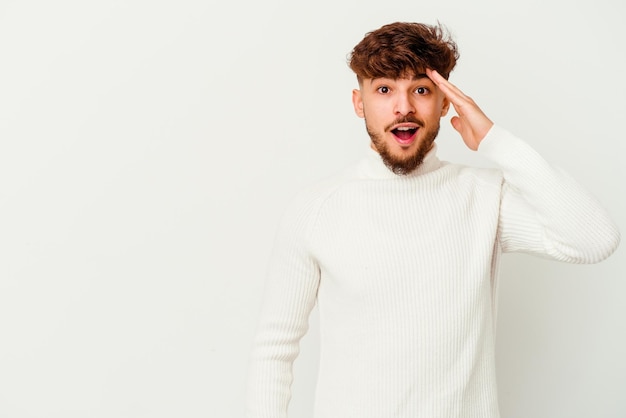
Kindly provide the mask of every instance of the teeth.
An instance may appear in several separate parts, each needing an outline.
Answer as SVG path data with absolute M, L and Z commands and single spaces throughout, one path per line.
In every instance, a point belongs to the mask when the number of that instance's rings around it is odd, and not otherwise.
M 408 131 L 413 130 L 416 128 L 406 127 L 401 127 L 397 128 L 397 130 L 402 131 Z

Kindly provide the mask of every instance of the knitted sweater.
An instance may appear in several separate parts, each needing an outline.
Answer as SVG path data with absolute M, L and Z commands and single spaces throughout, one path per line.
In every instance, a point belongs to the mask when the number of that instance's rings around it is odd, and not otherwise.
M 314 418 L 494 418 L 499 417 L 494 354 L 496 312 L 495 295 L 499 260 L 502 252 L 521 251 L 573 263 L 595 263 L 609 256 L 619 244 L 620 234 L 600 205 L 569 177 L 547 164 L 530 146 L 496 125 L 482 141 L 478 152 L 495 161 L 501 169 L 480 169 L 439 161 L 433 148 L 415 172 L 405 176 L 394 175 L 375 152 L 354 167 L 300 194 L 288 209 L 280 226 L 270 266 L 264 303 L 250 369 L 247 412 L 248 418 L 285 418 L 290 397 L 292 365 L 299 352 L 299 340 L 307 332 L 309 311 L 318 303 L 320 318 L 320 360 Z

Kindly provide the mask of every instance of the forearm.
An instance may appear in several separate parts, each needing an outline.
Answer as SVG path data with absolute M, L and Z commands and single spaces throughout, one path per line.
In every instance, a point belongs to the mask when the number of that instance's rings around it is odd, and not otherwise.
M 258 332 L 254 344 L 249 372 L 247 414 L 247 418 L 285 418 L 287 414 L 287 409 L 291 396 L 291 386 L 293 378 L 293 364 L 299 353 L 299 342 L 308 330 L 308 318 L 314 303 L 314 295 L 304 289 L 299 296 L 286 294 L 267 297 L 260 321 Z
M 601 261 L 613 253 L 619 243 L 620 237 L 619 231 L 599 202 L 568 175 L 550 165 L 534 150 L 527 144 L 498 126 L 494 126 L 480 145 L 479 152 L 496 162 L 501 167 L 504 177 L 503 193 L 501 207 L 500 236 L 504 251 L 522 251 L 545 255 L 558 260 L 576 263 L 592 263 Z

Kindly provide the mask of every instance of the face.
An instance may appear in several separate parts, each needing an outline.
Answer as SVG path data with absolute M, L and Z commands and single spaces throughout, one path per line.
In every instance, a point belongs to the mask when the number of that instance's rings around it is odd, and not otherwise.
M 367 131 L 371 138 L 372 146 L 381 156 L 386 165 L 397 174 L 408 174 L 417 168 L 422 162 L 426 154 L 430 150 L 439 130 L 440 118 L 448 112 L 449 102 L 444 95 L 425 74 L 414 77 L 397 79 L 379 78 L 362 80 L 359 90 L 354 90 L 352 98 L 355 111 L 358 116 L 365 119 Z

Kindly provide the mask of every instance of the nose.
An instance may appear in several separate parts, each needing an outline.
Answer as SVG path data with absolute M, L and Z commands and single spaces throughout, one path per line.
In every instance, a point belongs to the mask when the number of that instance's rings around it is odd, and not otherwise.
M 399 116 L 405 116 L 409 114 L 415 113 L 415 108 L 410 97 L 409 93 L 400 93 L 396 95 L 395 107 L 394 108 L 394 113 Z

